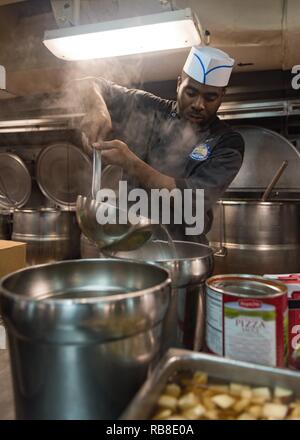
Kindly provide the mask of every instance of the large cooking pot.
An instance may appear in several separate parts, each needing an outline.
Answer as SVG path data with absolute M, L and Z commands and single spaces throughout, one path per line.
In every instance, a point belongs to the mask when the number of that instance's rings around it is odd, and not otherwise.
M 27 263 L 31 265 L 67 259 L 78 258 L 80 255 L 80 231 L 76 220 L 76 216 L 75 212 L 58 209 L 46 208 L 36 209 L 15 209 L 13 216 L 13 230 L 12 239 L 16 241 L 25 242 L 27 245 Z
M 214 261 L 212 249 L 208 246 L 192 242 L 178 241 L 173 242 L 175 247 L 176 255 L 173 255 L 172 249 L 168 242 L 160 241 L 154 241 L 145 244 L 137 250 L 129 252 L 118 252 L 115 257 L 123 259 L 133 259 L 139 261 L 144 261 L 157 264 L 169 271 L 172 281 L 172 304 L 166 321 L 165 338 L 164 348 L 177 347 L 182 347 L 197 350 L 203 349 L 205 316 L 204 317 L 205 305 L 205 299 L 204 284 L 207 278 L 212 274 Z
M 146 378 L 149 369 L 161 354 L 162 332 L 163 323 L 170 301 L 170 280 L 168 272 L 158 266 L 136 262 L 98 259 L 61 262 L 23 269 L 4 278 L 0 285 L 0 301 L 1 311 L 8 333 L 14 388 L 16 414 L 18 419 L 116 419 Z
M 214 219 L 212 228 L 208 236 L 211 245 L 217 249 L 215 261 L 215 273 L 251 273 L 255 274 L 300 272 L 300 201 L 280 200 L 265 202 L 243 199 L 245 200 L 224 200 L 217 203 L 214 208 Z
M 12 222 L 12 216 L 11 212 L 7 211 L 1 211 L 0 209 L 0 240 L 8 240 L 11 238 Z

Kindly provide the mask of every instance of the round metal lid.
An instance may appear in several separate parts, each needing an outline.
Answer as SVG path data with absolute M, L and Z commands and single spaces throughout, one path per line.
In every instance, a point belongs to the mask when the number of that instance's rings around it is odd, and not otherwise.
M 217 275 L 207 279 L 206 286 L 220 293 L 230 295 L 250 298 L 282 295 L 287 293 L 287 289 L 285 285 L 277 281 L 267 279 L 261 276 L 244 274 L 227 274 L 225 275 Z
M 59 143 L 50 145 L 41 151 L 37 161 L 36 177 L 39 186 L 44 195 L 61 207 L 75 207 L 78 195 L 88 196 L 91 190 L 92 176 L 92 165 L 90 160 L 86 154 L 81 151 L 78 147 L 68 143 Z
M 288 164 L 275 186 L 275 190 L 288 191 L 300 191 L 300 175 L 299 171 L 300 163 L 300 154 L 294 146 L 285 138 L 276 132 L 262 127 L 246 125 L 244 126 L 237 126 L 233 129 L 239 132 L 242 136 L 245 142 L 245 151 L 243 163 L 239 172 L 231 184 L 228 190 L 252 190 L 256 189 L 261 191 L 265 190 L 268 185 L 271 181 L 279 167 L 282 165 L 283 161 L 287 160 Z
M 14 154 L 8 153 L 0 153 L 0 207 L 9 208 L 20 208 L 26 204 L 30 197 L 31 191 L 31 176 L 26 166 L 20 157 Z

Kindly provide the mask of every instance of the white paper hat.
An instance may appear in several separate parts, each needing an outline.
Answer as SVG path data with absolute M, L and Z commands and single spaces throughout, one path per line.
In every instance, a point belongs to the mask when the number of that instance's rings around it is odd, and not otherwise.
M 192 48 L 183 68 L 184 72 L 192 78 L 201 83 L 213 86 L 222 87 L 227 86 L 235 60 L 231 58 L 224 52 L 218 49 L 208 46 L 197 46 Z

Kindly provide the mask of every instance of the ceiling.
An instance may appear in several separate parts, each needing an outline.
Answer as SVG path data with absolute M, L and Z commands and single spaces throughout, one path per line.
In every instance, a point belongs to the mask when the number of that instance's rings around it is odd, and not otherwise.
M 162 2 L 158 0 L 81 0 L 80 24 L 105 21 L 132 16 L 144 15 L 174 8 L 182 9 L 189 6 L 199 17 L 203 29 L 209 29 L 211 36 L 211 44 L 228 52 L 236 61 L 235 72 L 245 72 L 271 70 L 290 70 L 294 64 L 300 64 L 298 50 L 300 39 L 300 2 L 296 0 L 253 0 L 249 2 L 234 0 L 177 0 Z M 173 80 L 177 78 L 187 55 L 186 49 L 170 53 L 151 54 L 101 61 L 79 62 L 68 62 L 57 59 L 42 45 L 44 31 L 57 28 L 59 22 L 52 9 L 50 0 L 32 0 L 6 1 L 0 0 L 0 61 L 7 69 L 7 80 L 9 88 L 16 93 L 26 94 L 56 88 L 73 77 L 85 75 L 101 75 L 124 84 L 157 81 Z

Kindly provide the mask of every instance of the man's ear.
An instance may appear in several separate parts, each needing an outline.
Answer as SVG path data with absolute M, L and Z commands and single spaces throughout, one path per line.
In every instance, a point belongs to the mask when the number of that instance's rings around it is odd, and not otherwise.
M 178 91 L 180 86 L 182 82 L 182 78 L 180 74 L 177 79 L 177 93 Z

